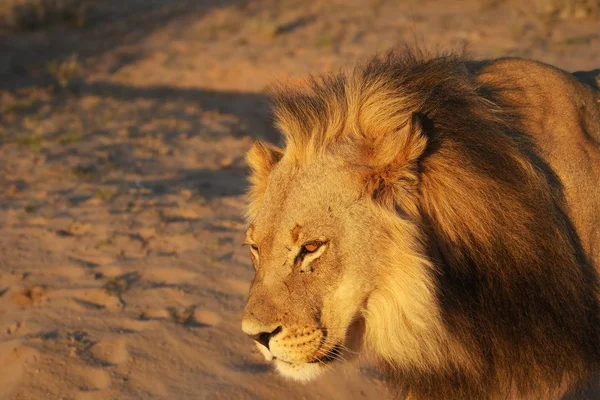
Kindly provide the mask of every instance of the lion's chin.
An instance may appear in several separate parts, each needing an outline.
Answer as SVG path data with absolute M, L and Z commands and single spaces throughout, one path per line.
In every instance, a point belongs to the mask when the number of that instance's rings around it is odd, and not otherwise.
M 275 358 L 273 361 L 278 372 L 285 377 L 297 381 L 306 382 L 314 379 L 326 371 L 325 365 L 320 363 L 289 363 Z
M 265 358 L 265 360 L 273 363 L 280 374 L 285 377 L 297 381 L 306 382 L 314 379 L 326 370 L 325 365 L 322 363 L 317 362 L 311 363 L 294 363 L 288 362 L 275 358 L 267 348 L 256 342 L 256 346 L 260 352 Z

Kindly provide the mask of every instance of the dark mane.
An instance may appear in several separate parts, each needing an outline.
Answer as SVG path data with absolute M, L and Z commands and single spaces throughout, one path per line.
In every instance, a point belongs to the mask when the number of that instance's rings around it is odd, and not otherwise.
M 399 53 L 375 58 L 350 72 L 312 78 L 307 89 L 281 88 L 274 89 L 274 107 L 277 124 L 285 134 L 289 152 L 304 160 L 321 151 L 335 151 L 355 139 L 374 139 L 386 132 L 400 132 L 415 112 L 424 115 L 429 124 L 426 130 L 427 148 L 418 161 L 419 184 L 415 194 L 417 214 L 413 216 L 427 239 L 428 256 L 435 265 L 439 305 L 447 331 L 469 351 L 469 360 L 456 360 L 448 353 L 448 369 L 425 372 L 397 366 L 388 368 L 400 390 L 408 390 L 414 399 L 482 399 L 500 395 L 540 396 L 540 386 L 550 395 L 565 385 L 586 381 L 600 366 L 600 323 L 598 301 L 598 276 L 583 250 L 576 232 L 569 218 L 559 179 L 544 160 L 523 126 L 526 118 L 504 100 L 506 92 L 520 90 L 507 83 L 490 83 L 481 78 L 487 62 L 474 63 L 455 55 L 428 56 L 418 51 L 405 50 Z

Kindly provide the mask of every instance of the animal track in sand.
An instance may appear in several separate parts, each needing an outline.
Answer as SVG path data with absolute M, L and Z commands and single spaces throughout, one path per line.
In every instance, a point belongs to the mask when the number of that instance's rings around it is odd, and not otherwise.
M 83 289 L 81 290 L 75 290 L 69 291 L 72 299 L 76 305 L 75 307 L 83 311 L 87 309 L 107 309 L 108 311 L 115 312 L 121 311 L 123 307 L 121 300 L 116 296 L 109 294 L 103 289 Z
M 142 332 L 146 330 L 151 330 L 155 328 L 161 324 L 161 320 L 150 318 L 143 318 L 143 313 L 139 317 L 139 319 L 124 318 L 118 321 L 116 325 L 111 328 L 111 331 L 120 334 L 126 334 L 133 333 Z
M 21 322 L 13 322 L 5 328 L 5 332 L 9 335 L 14 335 L 18 333 L 21 329 L 23 327 L 23 323 Z
M 214 326 L 218 324 L 222 319 L 220 315 L 214 312 L 206 310 L 199 309 L 195 309 L 193 313 L 193 317 L 194 321 L 201 325 L 210 326 Z
M 94 345 L 91 349 L 91 354 L 98 360 L 106 364 L 117 365 L 124 363 L 129 359 L 129 353 L 127 349 L 126 340 L 124 337 L 116 337 L 114 338 L 102 340 Z
M 209 310 L 199 309 L 194 306 L 193 306 L 183 308 L 179 307 L 168 307 L 164 309 L 149 309 L 141 313 L 140 320 L 170 320 L 177 323 L 188 326 L 201 327 L 206 327 L 218 325 L 222 319 L 219 314 Z
M 87 272 L 85 269 L 80 266 L 75 266 L 61 265 L 63 266 L 48 267 L 44 268 L 43 272 L 45 276 L 57 277 L 61 277 L 69 279 L 76 279 L 81 278 L 85 276 Z
M 149 281 L 153 282 L 166 284 L 170 285 L 173 284 L 179 284 L 188 282 L 192 281 L 196 278 L 197 274 L 186 270 L 181 268 L 173 267 L 159 267 L 157 268 L 153 268 L 144 273 L 144 278 Z
M 17 305 L 22 306 L 40 305 L 46 298 L 46 291 L 43 287 L 39 286 L 30 286 L 17 291 L 13 293 L 12 298 L 12 302 Z
M 17 285 L 25 279 L 29 274 L 28 272 L 16 271 L 0 271 L 0 281 L 2 286 L 0 286 L 0 296 L 6 293 L 11 286 L 17 284 Z
M 68 257 L 70 261 L 80 266 L 91 269 L 93 269 L 109 264 L 114 263 L 114 258 L 104 255 L 99 255 L 91 254 L 91 250 L 88 255 L 87 253 L 84 258 L 76 255 L 72 255 Z
M 82 389 L 87 390 L 96 390 L 103 389 L 109 387 L 111 383 L 111 379 L 109 373 L 103 369 L 99 368 L 92 367 L 86 366 L 80 366 L 78 369 L 84 383 Z
M 143 320 L 167 320 L 171 318 L 171 313 L 166 309 L 150 309 L 143 311 L 140 315 L 140 319 Z
M 107 265 L 105 266 L 100 266 L 94 270 L 99 276 L 103 276 L 111 278 L 116 277 L 123 274 L 123 270 L 119 267 L 114 265 Z
M 21 340 L 11 340 L 11 341 L 0 343 L 0 398 L 8 398 L 11 392 L 20 382 L 23 375 L 25 365 L 30 362 L 36 360 L 38 356 L 38 352 L 30 347 L 23 346 Z

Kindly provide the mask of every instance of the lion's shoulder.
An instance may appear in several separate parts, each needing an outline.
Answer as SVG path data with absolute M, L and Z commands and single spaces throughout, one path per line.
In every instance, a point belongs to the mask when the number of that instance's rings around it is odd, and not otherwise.
M 528 134 L 548 153 L 552 153 L 559 148 L 569 151 L 576 151 L 582 144 L 600 148 L 600 92 L 597 87 L 600 82 L 600 69 L 570 73 L 553 66 L 537 61 L 515 58 L 503 58 L 484 64 L 475 71 L 476 78 L 481 84 L 493 86 L 497 91 L 520 116 Z

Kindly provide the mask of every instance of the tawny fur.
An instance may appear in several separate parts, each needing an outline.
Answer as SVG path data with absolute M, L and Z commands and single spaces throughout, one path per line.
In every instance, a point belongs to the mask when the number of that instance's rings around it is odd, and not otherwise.
M 263 246 L 260 258 L 271 265 L 258 270 L 246 315 L 260 314 L 275 325 L 303 323 L 326 326 L 328 316 L 346 330 L 356 318 L 364 318 L 363 348 L 373 353 L 389 376 L 395 393 L 415 399 L 554 399 L 587 383 L 600 369 L 600 327 L 598 273 L 600 258 L 600 94 L 567 73 L 536 62 L 514 59 L 474 62 L 452 55 L 430 56 L 409 50 L 375 59 L 348 72 L 310 79 L 302 89 L 279 87 L 273 91 L 275 120 L 286 140 L 283 150 L 256 144 L 247 159 L 253 172 L 248 217 Z M 330 231 L 331 251 L 341 242 L 353 243 L 356 252 L 370 252 L 368 261 L 340 245 L 339 255 L 317 264 L 314 281 L 297 276 L 291 260 L 287 272 L 273 272 L 281 266 L 280 235 L 288 235 L 308 213 L 332 206 L 334 198 L 348 199 L 341 215 L 335 210 L 323 214 L 354 228 Z M 278 302 L 292 303 L 297 296 L 313 294 L 319 300 L 300 300 L 296 322 L 294 307 L 278 308 Z M 317 188 L 329 176 L 332 182 L 344 181 L 346 189 Z M 312 230 L 329 232 L 325 222 Z M 263 301 L 268 296 L 279 296 L 280 301 Z M 343 303 L 350 311 L 336 310 Z M 319 272 L 330 267 L 336 272 Z

